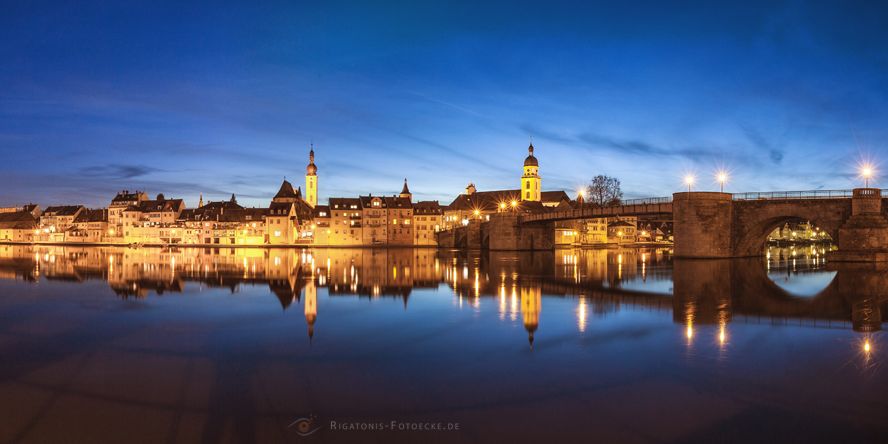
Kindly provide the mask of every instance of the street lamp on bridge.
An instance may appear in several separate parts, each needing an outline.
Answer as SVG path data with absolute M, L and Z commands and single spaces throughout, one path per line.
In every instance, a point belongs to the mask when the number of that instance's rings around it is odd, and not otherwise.
M 869 180 L 873 177 L 875 173 L 875 169 L 870 163 L 865 163 L 860 166 L 860 176 L 864 179 L 865 183 L 865 188 L 869 188 Z
M 716 179 L 717 181 L 720 185 L 720 192 L 724 193 L 724 186 L 728 179 L 728 173 L 724 170 L 719 170 L 716 174 Z
M 685 183 L 686 184 L 688 188 L 688 192 L 691 192 L 691 188 L 695 181 L 695 177 L 691 174 L 687 174 L 684 179 Z

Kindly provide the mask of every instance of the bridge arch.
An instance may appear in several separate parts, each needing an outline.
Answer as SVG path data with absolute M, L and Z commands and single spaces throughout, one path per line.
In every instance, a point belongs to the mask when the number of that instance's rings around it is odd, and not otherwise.
M 763 255 L 768 236 L 775 229 L 788 222 L 801 221 L 808 221 L 828 233 L 833 240 L 837 242 L 839 229 L 850 215 L 851 209 L 850 200 L 802 199 L 775 202 L 770 200 L 754 201 L 735 201 L 733 207 L 732 235 L 734 253 L 738 256 L 758 256 Z

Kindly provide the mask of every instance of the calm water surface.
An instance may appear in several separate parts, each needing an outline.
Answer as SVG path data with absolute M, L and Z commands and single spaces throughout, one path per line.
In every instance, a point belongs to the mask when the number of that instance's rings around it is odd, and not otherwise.
M 493 253 L 477 255 L 429 250 L 151 249 L 0 246 L 0 442 L 709 442 L 780 441 L 885 442 L 888 430 L 888 342 L 879 331 L 888 291 L 888 272 L 878 267 L 827 265 L 819 248 L 771 249 L 767 258 L 717 261 L 674 261 L 667 250 L 559 250 L 553 253 Z M 429 431 L 391 430 L 392 422 L 407 428 L 430 423 L 459 430 Z M 331 430 L 331 421 L 345 427 L 359 430 Z

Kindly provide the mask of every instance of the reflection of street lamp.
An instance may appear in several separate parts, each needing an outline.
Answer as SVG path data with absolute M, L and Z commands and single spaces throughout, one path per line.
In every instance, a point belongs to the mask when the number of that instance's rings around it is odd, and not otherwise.
M 864 179 L 865 183 L 865 188 L 869 188 L 868 183 L 869 179 L 874 175 L 874 169 L 872 165 L 868 163 L 866 163 L 860 166 L 860 176 Z
M 693 175 L 689 174 L 685 176 L 684 180 L 688 188 L 688 192 L 691 192 L 691 188 L 695 181 L 695 177 Z
M 720 190 L 723 194 L 724 190 L 724 186 L 728 179 L 728 175 L 726 171 L 722 170 L 721 170 L 717 172 L 716 177 L 717 180 L 720 185 Z

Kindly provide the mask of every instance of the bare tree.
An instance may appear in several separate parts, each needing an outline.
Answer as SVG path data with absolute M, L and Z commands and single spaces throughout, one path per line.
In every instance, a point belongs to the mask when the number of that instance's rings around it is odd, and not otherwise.
M 595 205 L 602 206 L 610 206 L 619 204 L 623 195 L 619 179 L 603 175 L 596 175 L 586 188 L 587 201 Z

